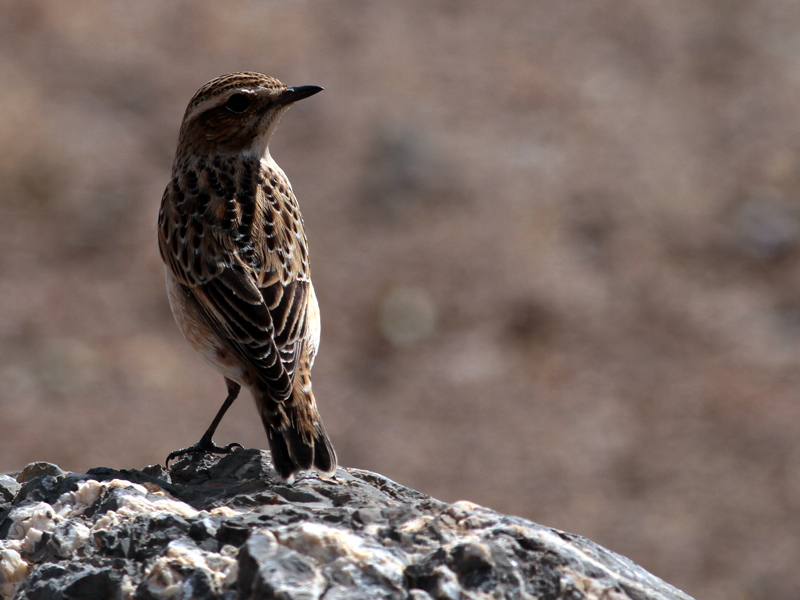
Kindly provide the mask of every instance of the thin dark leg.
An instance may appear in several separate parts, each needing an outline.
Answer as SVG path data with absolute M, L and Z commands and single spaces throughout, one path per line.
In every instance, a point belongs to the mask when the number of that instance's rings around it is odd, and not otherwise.
M 168 467 L 170 461 L 178 457 L 186 454 L 203 452 L 221 454 L 228 454 L 238 447 L 243 447 L 238 443 L 231 443 L 223 447 L 219 446 L 213 442 L 213 436 L 218 426 L 226 412 L 238 396 L 241 386 L 237 383 L 225 378 L 228 391 L 228 395 L 213 420 L 211 424 L 203 435 L 199 442 L 189 447 L 180 449 L 172 452 L 167 456 L 166 465 Z

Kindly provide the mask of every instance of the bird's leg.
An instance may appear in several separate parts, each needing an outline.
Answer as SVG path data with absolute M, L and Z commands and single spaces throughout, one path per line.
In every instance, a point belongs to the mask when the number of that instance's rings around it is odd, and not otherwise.
M 229 454 L 236 448 L 242 448 L 241 444 L 235 442 L 222 447 L 214 443 L 212 438 L 216 430 L 224 415 L 237 397 L 242 387 L 237 383 L 227 378 L 225 380 L 228 391 L 228 395 L 208 428 L 199 441 L 191 446 L 174 451 L 169 454 L 166 460 L 166 466 L 168 467 L 170 461 L 185 454 L 202 452 L 220 454 Z

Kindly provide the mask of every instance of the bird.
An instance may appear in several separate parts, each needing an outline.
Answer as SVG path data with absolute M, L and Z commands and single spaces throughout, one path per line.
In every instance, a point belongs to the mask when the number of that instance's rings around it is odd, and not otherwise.
M 187 454 L 202 452 L 226 454 L 241 446 L 238 442 L 219 447 L 212 438 L 223 416 L 245 386 L 251 393 L 265 430 L 275 469 L 282 479 L 291 482 L 298 472 L 312 469 L 329 476 L 337 469 L 337 458 L 317 408 L 309 375 L 320 344 L 320 313 L 310 273 L 307 239 L 299 206 L 287 176 L 270 155 L 269 142 L 282 115 L 295 103 L 323 91 L 316 85 L 288 86 L 273 77 L 253 72 L 238 72 L 215 78 L 201 87 L 190 100 L 182 121 L 170 180 L 163 195 L 158 218 L 158 247 L 165 266 L 167 294 L 175 321 L 188 342 L 225 379 L 228 395 L 199 443 L 171 452 L 166 462 Z

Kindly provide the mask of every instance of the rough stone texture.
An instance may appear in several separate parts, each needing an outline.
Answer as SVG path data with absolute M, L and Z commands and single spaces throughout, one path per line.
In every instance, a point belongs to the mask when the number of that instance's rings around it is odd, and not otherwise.
M 6 598 L 39 600 L 82 599 L 240 598 L 325 599 L 365 598 L 460 599 L 483 598 L 637 600 L 690 598 L 628 560 L 588 540 L 466 502 L 446 504 L 370 472 L 340 468 L 332 479 L 304 473 L 291 486 L 278 479 L 266 452 L 239 449 L 227 457 L 197 456 L 179 460 L 169 472 L 158 465 L 139 470 L 92 469 L 86 474 L 67 473 L 48 463 L 34 463 L 13 477 L 0 476 L 0 593 Z

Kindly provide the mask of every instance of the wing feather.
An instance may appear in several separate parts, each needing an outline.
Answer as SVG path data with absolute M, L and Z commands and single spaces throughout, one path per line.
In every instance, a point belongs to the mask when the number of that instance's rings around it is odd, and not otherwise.
M 215 333 L 230 344 L 266 385 L 274 401 L 283 402 L 291 397 L 295 376 L 305 345 L 309 285 L 306 263 L 298 270 L 293 267 L 291 248 L 285 249 L 280 245 L 287 240 L 298 241 L 294 231 L 288 231 L 277 237 L 275 246 L 267 245 L 264 232 L 254 229 L 254 223 L 275 222 L 298 228 L 303 239 L 302 221 L 294 219 L 291 211 L 285 211 L 280 220 L 280 205 L 270 202 L 257 202 L 258 195 L 276 194 L 277 190 L 258 189 L 265 181 L 252 177 L 254 189 L 245 189 L 239 195 L 228 186 L 219 183 L 227 178 L 212 166 L 202 165 L 183 178 L 176 176 L 166 190 L 159 219 L 159 248 L 165 263 Z M 180 204 L 170 201 L 170 195 L 180 198 Z M 256 214 L 274 209 L 276 214 Z M 290 204 L 291 198 L 280 198 Z

